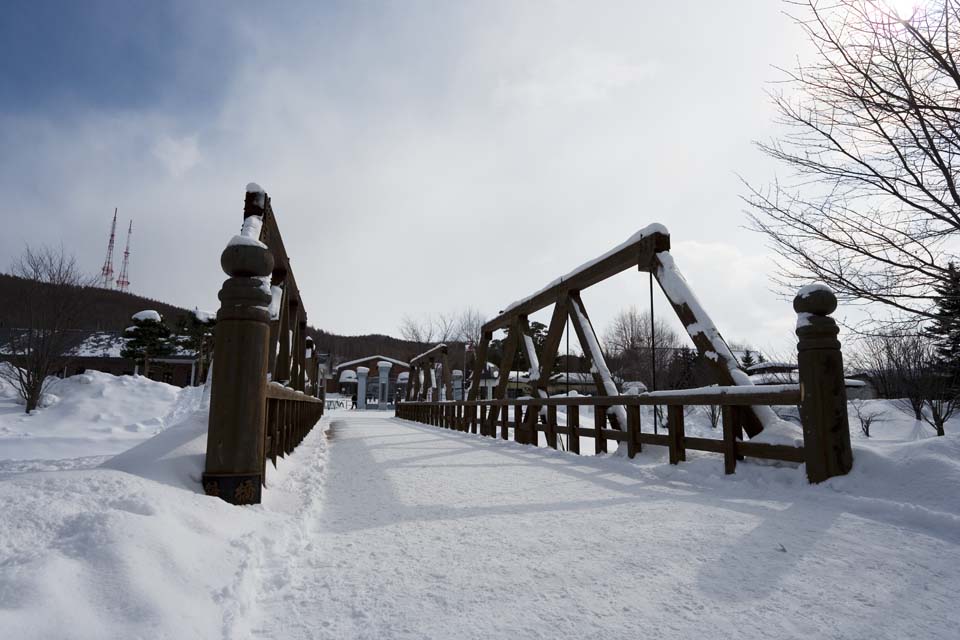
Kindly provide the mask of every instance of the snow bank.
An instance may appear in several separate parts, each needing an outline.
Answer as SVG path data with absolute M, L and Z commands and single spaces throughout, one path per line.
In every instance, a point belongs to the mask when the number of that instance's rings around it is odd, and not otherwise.
M 166 417 L 176 404 L 179 396 L 187 390 L 139 376 L 116 376 L 95 371 L 55 381 L 48 390 L 57 401 L 26 416 L 11 389 L 0 392 L 0 473 L 8 460 L 42 460 L 116 454 L 159 432 L 171 423 Z

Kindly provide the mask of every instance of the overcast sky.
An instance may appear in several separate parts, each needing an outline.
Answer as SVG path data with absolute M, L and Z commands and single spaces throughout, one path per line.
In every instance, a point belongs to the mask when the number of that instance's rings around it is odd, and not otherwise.
M 769 260 L 761 237 L 746 229 L 738 174 L 763 183 L 775 170 L 750 144 L 775 134 L 766 85 L 805 45 L 775 0 L 636 2 L 397 2 L 393 3 L 135 2 L 7 2 L 0 28 L 0 181 L 3 195 L 0 253 L 6 263 L 27 244 L 64 243 L 92 273 L 102 266 L 113 207 L 119 207 L 121 226 L 134 219 L 130 275 L 132 292 L 180 305 L 215 310 L 220 283 L 219 252 L 240 226 L 245 184 L 255 180 L 270 193 L 312 325 L 338 333 L 396 333 L 402 315 L 475 307 L 489 315 L 622 241 L 652 221 L 670 228 L 676 261 L 727 339 L 780 349 L 788 344 L 794 321 L 791 306 L 768 290 Z M 647 276 L 631 271 L 583 293 L 598 331 L 621 306 L 647 306 Z M 670 313 L 663 297 L 657 296 L 658 315 Z

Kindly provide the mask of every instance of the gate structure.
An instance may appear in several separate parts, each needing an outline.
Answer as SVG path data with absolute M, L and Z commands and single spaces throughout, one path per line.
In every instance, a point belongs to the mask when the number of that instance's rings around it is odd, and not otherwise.
M 535 445 L 544 430 L 548 446 L 556 448 L 558 432 L 568 434 L 572 452 L 579 453 L 579 435 L 595 437 L 597 452 L 606 452 L 609 438 L 626 443 L 631 458 L 643 443 L 668 445 L 672 464 L 684 459 L 686 448 L 725 453 L 726 471 L 732 473 L 738 457 L 747 456 L 806 462 L 808 476 L 813 483 L 849 471 L 852 461 L 842 361 L 836 323 L 829 316 L 836 308 L 836 297 L 822 284 L 802 289 L 793 304 L 798 314 L 800 385 L 786 385 L 774 388 L 754 386 L 680 272 L 670 252 L 670 235 L 664 226 L 657 224 L 644 228 L 616 248 L 568 273 L 530 296 L 513 303 L 483 326 L 467 402 L 407 402 L 396 410 L 400 417 L 473 431 L 495 438 L 498 424 L 502 427 L 501 437 L 507 439 L 512 407 L 515 441 Z M 607 366 L 598 339 L 580 294 L 582 290 L 624 271 L 633 268 L 653 274 L 701 355 L 710 363 L 719 387 L 621 396 Z M 598 394 L 591 398 L 548 398 L 547 385 L 568 317 L 590 363 Z M 769 404 L 800 404 L 804 433 L 803 448 L 742 441 L 744 431 L 752 438 L 779 421 Z M 724 441 L 684 437 L 682 407 L 686 405 L 723 405 Z M 477 400 L 480 379 L 494 331 L 508 329 L 494 400 Z M 514 359 L 521 348 L 530 363 L 531 399 L 509 400 L 505 396 Z M 648 434 L 639 431 L 639 406 L 665 404 L 668 408 L 668 435 Z M 529 327 L 528 315 L 552 305 L 553 312 L 541 351 L 537 352 Z M 579 429 L 579 406 L 594 406 L 594 428 Z M 564 427 L 557 425 L 556 406 L 575 408 Z
M 221 306 L 217 314 L 205 470 L 202 481 L 205 492 L 235 504 L 259 504 L 266 477 L 266 462 L 293 451 L 323 414 L 324 402 L 317 397 L 324 392 L 317 357 L 308 358 L 307 317 L 268 195 L 253 182 L 247 188 L 241 233 L 232 239 L 221 255 L 222 270 L 229 276 L 220 291 Z

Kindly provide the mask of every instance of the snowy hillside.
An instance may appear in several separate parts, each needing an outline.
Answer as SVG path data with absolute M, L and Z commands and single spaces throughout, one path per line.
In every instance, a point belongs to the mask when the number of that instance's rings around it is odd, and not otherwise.
M 96 374 L 64 381 L 53 404 L 25 418 L 11 399 L 4 400 L 0 462 L 0 629 L 10 638 L 345 638 L 636 637 L 642 627 L 662 638 L 850 638 L 955 638 L 955 596 L 960 584 L 960 429 L 948 426 L 948 437 L 937 438 L 888 400 L 872 403 L 883 415 L 866 440 L 852 420 L 856 465 L 850 475 L 810 487 L 801 468 L 744 462 L 726 477 L 719 456 L 691 451 L 681 466 L 668 465 L 663 447 L 648 447 L 636 458 L 577 456 L 396 420 L 385 412 L 333 411 L 276 470 L 269 466 L 265 504 L 240 509 L 199 493 L 206 439 L 207 400 L 202 389 L 180 390 L 146 380 Z M 692 433 L 713 432 L 704 413 L 687 416 Z

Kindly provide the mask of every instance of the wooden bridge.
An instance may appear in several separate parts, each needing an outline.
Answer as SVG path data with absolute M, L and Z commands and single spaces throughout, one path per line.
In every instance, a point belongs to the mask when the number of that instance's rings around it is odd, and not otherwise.
M 593 438 L 596 453 L 607 453 L 609 441 L 624 443 L 631 459 L 646 445 L 667 446 L 672 465 L 685 460 L 689 449 L 723 454 L 725 473 L 735 473 L 737 461 L 748 457 L 804 463 L 811 483 L 849 472 L 852 462 L 841 351 L 836 323 L 830 316 L 838 304 L 833 294 L 823 286 L 805 287 L 795 297 L 800 384 L 771 387 L 754 387 L 670 255 L 670 235 L 662 225 L 651 225 L 609 252 L 577 268 L 529 296 L 514 303 L 484 325 L 466 399 L 455 399 L 446 345 L 439 344 L 412 360 L 406 400 L 396 407 L 397 418 L 472 433 L 537 446 L 543 433 L 546 446 L 556 449 L 561 442 L 572 453 L 580 453 L 580 437 Z M 259 503 L 266 480 L 266 462 L 291 452 L 323 415 L 322 384 L 307 338 L 307 318 L 268 196 L 253 184 L 246 194 L 242 232 L 231 240 L 220 259 L 228 280 L 222 285 L 216 335 L 204 491 L 237 504 Z M 624 396 L 617 391 L 580 292 L 620 272 L 633 269 L 649 273 L 657 280 L 701 355 L 711 364 L 718 386 Z M 593 397 L 549 397 L 546 390 L 568 317 L 590 364 L 599 394 Z M 803 446 L 753 441 L 766 428 L 777 428 L 779 420 L 770 405 L 799 405 L 803 432 Z M 684 428 L 684 406 L 722 406 L 723 439 L 688 437 Z M 498 383 L 492 400 L 478 399 L 479 382 L 495 330 L 508 329 Z M 521 349 L 530 363 L 534 397 L 507 399 L 508 373 Z M 640 428 L 641 406 L 667 407 L 666 433 L 647 433 Z M 530 330 L 528 315 L 553 305 L 553 312 L 542 348 L 537 352 Z M 579 424 L 583 407 L 593 408 L 593 426 Z

